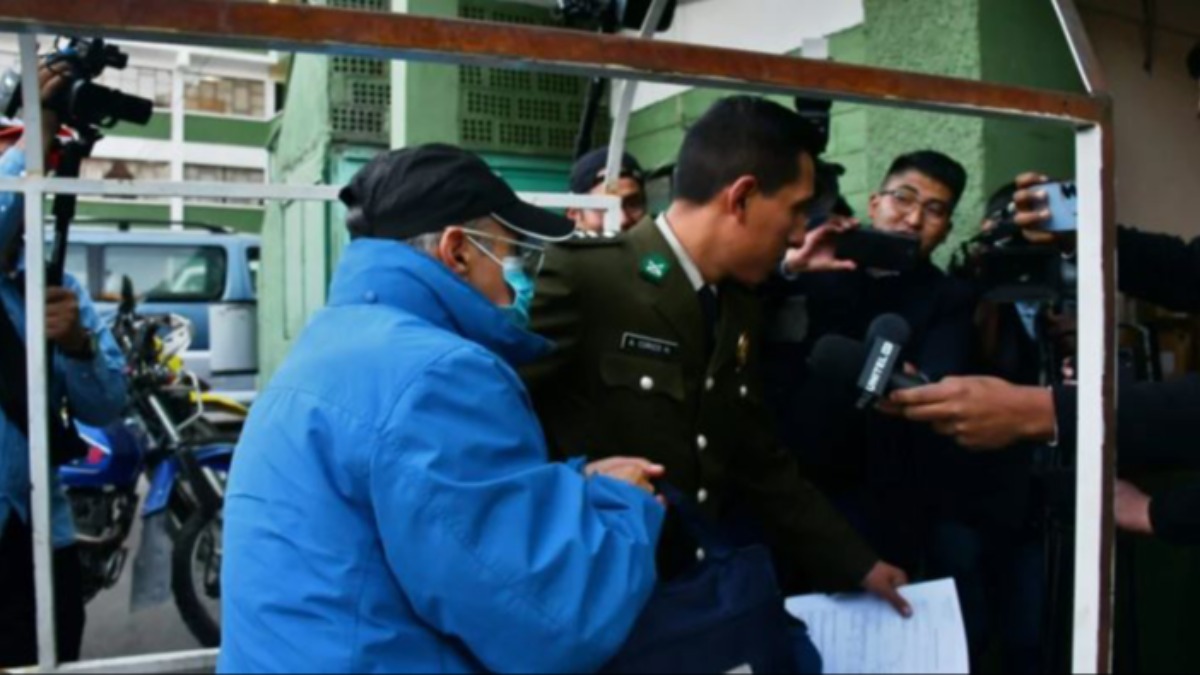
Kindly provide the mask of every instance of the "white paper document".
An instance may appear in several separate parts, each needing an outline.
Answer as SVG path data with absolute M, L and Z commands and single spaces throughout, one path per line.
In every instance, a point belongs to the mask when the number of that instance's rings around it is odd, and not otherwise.
M 892 607 L 876 597 L 862 594 L 832 596 L 820 595 L 797 596 L 787 600 L 787 610 L 807 624 L 813 641 L 824 659 L 824 673 L 969 673 L 969 660 L 965 629 L 955 585 L 951 579 L 907 586 L 900 591 L 913 608 L 914 614 L 910 619 L 903 618 Z

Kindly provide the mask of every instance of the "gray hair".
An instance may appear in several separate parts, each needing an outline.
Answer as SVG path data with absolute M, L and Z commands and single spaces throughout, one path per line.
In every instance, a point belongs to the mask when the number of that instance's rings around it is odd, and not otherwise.
M 422 234 L 403 240 L 404 243 L 421 252 L 432 256 L 436 254 L 437 249 L 448 226 L 432 232 Z M 463 228 L 479 231 L 483 230 L 488 221 L 488 216 L 477 218 L 462 224 Z

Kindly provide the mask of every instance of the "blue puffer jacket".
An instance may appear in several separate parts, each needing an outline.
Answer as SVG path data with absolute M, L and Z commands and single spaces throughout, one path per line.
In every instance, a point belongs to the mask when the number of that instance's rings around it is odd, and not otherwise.
M 587 671 L 599 668 L 621 646 L 655 583 L 654 552 L 664 513 L 647 493 L 608 478 L 585 479 L 578 470 L 549 462 L 542 432 L 514 367 L 542 354 L 549 343 L 512 325 L 490 302 L 435 261 L 400 243 L 361 239 L 350 245 L 332 284 L 329 307 L 317 314 L 272 382 L 256 402 L 236 454 L 225 510 L 221 671 L 352 672 Z

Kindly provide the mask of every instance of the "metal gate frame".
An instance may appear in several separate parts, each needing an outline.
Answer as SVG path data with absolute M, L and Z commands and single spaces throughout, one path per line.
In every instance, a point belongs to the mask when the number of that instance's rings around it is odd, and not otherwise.
M 1111 99 L 1073 0 L 1052 0 L 1089 96 L 728 49 L 579 32 L 397 14 L 389 15 L 305 6 L 247 3 L 228 0 L 0 0 L 0 30 L 20 32 L 25 91 L 37 91 L 34 35 L 41 33 L 78 33 L 139 40 L 542 70 L 567 74 L 745 90 L 758 93 L 825 96 L 831 99 L 959 114 L 1035 120 L 1070 125 L 1076 132 L 1076 178 L 1079 190 L 1079 419 L 1072 669 L 1076 672 L 1110 672 L 1114 536 L 1111 504 L 1114 476 L 1115 373 L 1114 320 L 1116 235 L 1113 186 L 1114 132 Z M 27 155 L 27 177 L 0 181 L 0 189 L 25 192 L 26 242 L 30 259 L 44 257 L 43 198 L 46 193 L 150 193 L 177 196 L 235 195 L 271 199 L 329 199 L 327 186 L 233 186 L 221 184 L 144 183 L 47 179 L 40 152 Z M 50 468 L 46 432 L 46 382 L 30 377 L 30 433 L 40 670 L 56 670 L 49 506 Z M 45 372 L 44 269 L 35 265 L 28 267 L 28 372 Z M 74 664 L 63 669 L 78 672 L 185 669 L 211 665 L 215 651 Z M 40 148 L 40 109 L 31 105 L 25 110 L 28 147 Z

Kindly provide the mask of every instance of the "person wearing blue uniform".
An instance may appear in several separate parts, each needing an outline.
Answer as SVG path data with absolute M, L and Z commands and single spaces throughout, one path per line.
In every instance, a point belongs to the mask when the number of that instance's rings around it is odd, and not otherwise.
M 0 520 L 0 575 L 4 589 L 0 594 L 0 669 L 33 665 L 38 661 L 31 519 L 30 446 L 27 435 L 28 404 L 25 365 L 26 316 L 25 297 L 25 264 L 23 251 L 24 199 L 20 193 L 0 193 L 0 404 Z M 74 277 L 66 274 L 62 286 L 46 289 L 46 336 L 53 347 L 48 389 L 51 425 L 60 420 L 64 401 L 77 419 L 94 426 L 103 426 L 115 420 L 125 408 L 127 396 L 123 357 L 110 332 L 104 328 L 88 294 Z M 52 473 L 51 514 L 58 656 L 61 662 L 79 659 L 85 619 L 82 578 L 70 506 L 56 478 Z M 26 151 L 19 124 L 6 124 L 0 134 L 0 177 L 13 178 L 25 174 Z M 64 85 L 64 79 L 42 68 L 43 102 Z M 58 117 L 48 108 L 43 110 L 43 138 L 50 140 L 58 129 Z M 52 456 L 64 448 L 51 447 Z
M 591 465 L 549 462 L 544 436 L 515 368 L 547 352 L 550 343 L 524 329 L 544 241 L 571 236 L 571 222 L 527 205 L 476 156 L 447 145 L 429 145 L 382 154 L 367 165 L 342 192 L 352 239 L 335 274 L 326 308 L 316 314 L 253 409 L 232 466 L 225 510 L 221 672 L 362 672 L 595 671 L 622 646 L 656 582 L 654 553 L 665 512 L 648 484 L 662 469 L 636 458 Z

